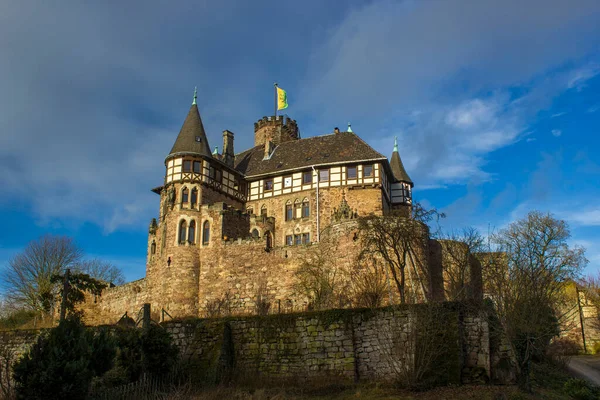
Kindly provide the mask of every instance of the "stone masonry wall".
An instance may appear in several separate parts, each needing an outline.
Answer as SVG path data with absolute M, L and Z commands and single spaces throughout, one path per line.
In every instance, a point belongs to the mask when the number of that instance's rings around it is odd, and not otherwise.
M 280 315 L 264 317 L 240 317 L 229 319 L 204 319 L 166 322 L 162 325 L 172 334 L 185 359 L 202 368 L 198 372 L 213 379 L 226 377 L 265 378 L 313 378 L 329 376 L 345 380 L 397 380 L 406 364 L 414 361 L 415 351 L 427 351 L 423 344 L 430 339 L 425 333 L 443 331 L 443 342 L 430 349 L 436 352 L 430 375 L 440 384 L 467 382 L 488 380 L 491 375 L 489 328 L 484 314 L 467 313 L 451 306 L 444 308 L 448 314 L 425 329 L 419 322 L 424 308 L 420 306 L 398 306 L 378 309 L 332 310 L 323 312 Z

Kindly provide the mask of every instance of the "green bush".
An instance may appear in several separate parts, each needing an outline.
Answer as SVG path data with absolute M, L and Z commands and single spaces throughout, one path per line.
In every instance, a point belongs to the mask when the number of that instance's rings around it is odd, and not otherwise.
M 156 376 L 163 375 L 172 371 L 178 359 L 178 348 L 174 345 L 170 334 L 161 327 L 152 324 L 149 328 L 144 331 L 141 337 L 141 345 L 143 356 L 143 365 L 146 372 Z
M 599 388 L 591 385 L 585 381 L 580 379 L 570 379 L 565 383 L 563 388 L 564 392 L 572 398 L 576 400 L 597 400 L 600 396 L 600 392 Z
M 40 336 L 38 340 L 26 354 L 14 365 L 14 378 L 16 382 L 17 399 L 85 399 L 94 372 L 90 365 L 93 351 L 90 344 L 92 339 L 88 330 L 77 320 L 65 320 L 57 327 Z

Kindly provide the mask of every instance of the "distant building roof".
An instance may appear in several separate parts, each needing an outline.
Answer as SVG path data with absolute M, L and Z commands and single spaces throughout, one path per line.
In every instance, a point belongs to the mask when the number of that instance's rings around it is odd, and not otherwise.
M 269 158 L 264 160 L 264 145 L 257 146 L 236 155 L 235 160 L 235 169 L 248 177 L 278 173 L 305 168 L 312 166 L 351 162 L 368 161 L 387 161 L 386 157 L 376 151 L 355 134 L 351 132 L 342 132 L 334 134 L 330 134 L 285 142 L 277 145 Z

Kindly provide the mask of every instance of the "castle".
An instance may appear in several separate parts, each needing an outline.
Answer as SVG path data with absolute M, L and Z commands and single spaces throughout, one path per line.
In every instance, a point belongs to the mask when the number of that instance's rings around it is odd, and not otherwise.
M 127 311 L 134 314 L 144 303 L 150 303 L 153 310 L 163 310 L 173 317 L 202 316 L 226 297 L 228 310 L 246 312 L 255 307 L 258 290 L 278 311 L 305 308 L 308 301 L 295 291 L 294 274 L 301 262 L 319 247 L 326 232 L 335 232 L 337 240 L 333 256 L 338 261 L 350 264 L 360 245 L 347 222 L 359 216 L 389 214 L 392 210 L 409 216 L 413 184 L 402 163 L 396 142 L 390 160 L 376 151 L 352 131 L 349 123 L 345 132 L 335 128 L 333 133 L 302 139 L 296 121 L 282 116 L 264 117 L 254 124 L 254 147 L 236 154 L 234 150 L 234 132 L 224 130 L 222 152 L 211 151 L 194 94 L 194 100 L 171 150 L 164 160 L 165 172 L 163 184 L 151 190 L 160 196 L 158 218 L 152 220 L 149 227 L 146 278 L 106 290 L 102 296 L 84 305 L 89 323 L 109 323 Z M 436 250 L 439 244 L 421 252 L 423 259 Z M 438 253 L 438 271 L 441 276 L 441 261 Z

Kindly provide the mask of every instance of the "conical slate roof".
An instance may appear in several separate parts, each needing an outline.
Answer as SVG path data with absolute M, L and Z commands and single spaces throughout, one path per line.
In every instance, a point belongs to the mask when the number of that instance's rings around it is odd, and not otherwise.
M 211 158 L 211 153 L 210 148 L 198 109 L 197 105 L 193 103 L 174 144 L 167 158 L 170 158 L 176 155 L 185 155 L 183 154 L 196 155 Z
M 406 171 L 400 158 L 399 154 L 396 139 L 390 163 L 390 165 L 394 178 L 398 181 L 410 183 L 413 187 L 413 183 Z

